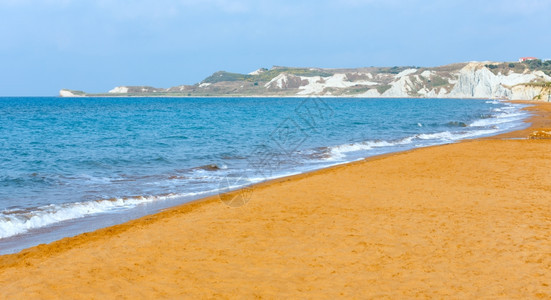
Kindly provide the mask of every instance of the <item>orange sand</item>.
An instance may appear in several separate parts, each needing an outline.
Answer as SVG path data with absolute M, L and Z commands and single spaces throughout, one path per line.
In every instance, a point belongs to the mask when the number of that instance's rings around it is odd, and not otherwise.
M 57 298 L 145 298 L 158 297 L 181 298 L 337 298 L 413 298 L 417 297 L 486 298 L 551 298 L 551 139 L 509 140 L 494 138 L 415 150 L 274 181 L 256 187 L 248 204 L 239 208 L 227 207 L 214 197 L 123 224 L 26 250 L 18 254 L 0 257 L 0 299 Z M 539 104 L 533 128 L 506 136 L 527 136 L 541 128 L 551 131 L 551 104 Z

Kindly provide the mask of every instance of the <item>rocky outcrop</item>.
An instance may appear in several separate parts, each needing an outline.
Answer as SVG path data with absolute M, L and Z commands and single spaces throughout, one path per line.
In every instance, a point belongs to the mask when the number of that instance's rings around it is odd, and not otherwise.
M 451 91 L 447 96 L 451 97 L 466 98 L 508 98 L 512 92 L 503 86 L 503 78 L 499 78 L 486 68 L 477 63 L 470 63 L 459 71 L 457 82 Z
M 290 74 L 285 73 L 281 73 L 281 74 L 272 79 L 272 80 L 264 85 L 267 89 L 297 89 L 306 84 L 301 77 Z
M 60 97 L 84 97 L 85 95 L 85 93 L 81 91 L 77 91 L 65 89 L 61 89 L 59 93 Z
M 511 99 L 528 100 L 537 100 L 542 101 L 551 102 L 551 88 L 548 84 L 548 86 L 529 84 L 520 84 L 512 87 L 511 89 L 512 93 L 510 97 Z

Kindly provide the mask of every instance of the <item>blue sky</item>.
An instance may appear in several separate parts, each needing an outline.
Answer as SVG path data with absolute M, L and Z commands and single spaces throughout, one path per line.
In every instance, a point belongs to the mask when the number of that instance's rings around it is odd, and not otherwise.
M 147 85 L 162 87 L 196 83 L 217 70 L 247 73 L 260 67 L 283 66 L 338 67 L 387 66 L 403 65 L 430 66 L 473 60 L 512 61 L 521 56 L 551 57 L 551 0 L 429 1 L 406 0 L 280 1 L 246 0 L 96 0 L 0 0 L 0 96 L 53 96 L 63 87 L 91 92 L 104 92 L 118 85 Z

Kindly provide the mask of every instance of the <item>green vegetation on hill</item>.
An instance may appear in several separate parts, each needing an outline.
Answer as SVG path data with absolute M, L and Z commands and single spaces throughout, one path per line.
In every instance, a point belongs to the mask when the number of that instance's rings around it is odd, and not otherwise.
M 86 94 L 85 92 L 76 90 L 66 90 L 68 91 L 75 95 L 81 96 L 85 96 Z
M 232 73 L 224 71 L 218 71 L 220 72 L 216 72 L 202 81 L 204 83 L 214 83 L 226 81 L 244 81 L 249 79 L 254 76 L 253 75 L 249 75 L 234 73 Z
M 486 67 L 496 75 L 500 74 L 500 73 L 505 75 L 512 71 L 516 73 L 523 73 L 527 68 L 525 64 L 523 63 L 500 63 L 496 64 L 486 64 L 485 67 Z
M 427 88 L 432 89 L 432 88 L 441 87 L 449 85 L 449 81 L 439 76 L 433 76 L 428 80 L 427 85 L 426 83 Z
M 540 87 L 547 88 L 551 88 L 551 82 L 532 82 L 530 83 L 526 83 L 520 84 L 526 86 Z
M 547 75 L 551 76 L 551 61 L 548 60 L 544 62 L 542 60 L 538 59 L 537 60 L 533 60 L 524 62 L 523 64 L 527 65 L 530 70 L 539 70 L 543 71 Z
M 518 73 L 522 73 L 526 70 L 537 71 L 542 71 L 549 76 L 551 76 L 551 61 L 543 61 L 538 59 L 536 60 L 532 60 L 523 62 L 513 63 L 486 64 L 485 66 L 492 71 L 496 75 L 500 73 L 503 74 L 508 74 L 509 70 Z
M 328 77 L 334 75 L 326 71 L 321 70 L 317 69 L 301 68 L 277 67 L 275 67 L 270 70 L 264 72 L 254 77 L 255 81 L 269 81 L 281 74 L 284 73 L 290 74 L 298 76 L 305 76 L 310 77 L 315 76 Z
M 402 66 L 398 67 L 398 66 L 388 68 L 388 67 L 383 68 L 379 68 L 378 71 L 379 73 L 383 73 L 398 74 L 405 70 L 410 69 L 418 69 L 421 67 L 411 66 Z
M 321 70 L 317 69 L 301 68 L 275 67 L 270 70 L 267 70 L 257 75 L 253 75 L 233 73 L 222 71 L 217 72 L 202 81 L 204 83 L 214 83 L 228 81 L 228 82 L 235 81 L 262 82 L 268 82 L 279 75 L 285 73 L 294 75 L 299 76 L 317 76 L 326 77 L 334 75 L 326 71 Z
M 365 87 L 356 87 L 352 89 L 348 90 L 348 93 L 352 95 L 359 94 L 363 94 L 373 88 L 371 87 L 367 87 L 363 86 Z M 334 89 L 337 90 L 338 93 L 338 89 Z
M 382 94 L 388 90 L 393 86 L 390 85 L 380 85 L 376 87 L 377 91 L 381 94 Z

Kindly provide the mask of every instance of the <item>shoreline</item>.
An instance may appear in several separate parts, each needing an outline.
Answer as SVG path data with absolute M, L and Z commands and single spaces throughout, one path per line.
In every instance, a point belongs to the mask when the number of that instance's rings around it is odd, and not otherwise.
M 547 129 L 551 128 L 551 112 L 547 110 L 541 109 L 541 107 L 551 105 L 551 102 L 528 101 L 524 100 L 514 100 L 510 101 L 506 101 L 515 104 L 522 104 L 533 105 L 529 107 L 523 109 L 530 112 L 534 114 L 524 122 L 527 123 L 532 123 L 528 128 L 501 134 L 486 138 L 519 138 L 528 136 L 537 130 L 543 129 Z
M 236 189 L 224 194 L 233 195 L 231 194 L 240 193 L 243 189 L 250 188 L 254 189 L 272 184 L 298 179 L 312 175 L 319 172 L 328 171 L 334 169 L 345 168 L 350 165 L 361 164 L 368 161 L 372 161 L 385 158 L 396 155 L 405 154 L 425 148 L 432 148 L 479 140 L 494 139 L 517 139 L 524 138 L 533 132 L 533 127 L 546 127 L 551 128 L 551 111 L 545 112 L 538 109 L 538 104 L 544 104 L 549 102 L 522 100 L 504 100 L 504 102 L 509 102 L 515 104 L 533 105 L 522 109 L 529 111 L 534 114 L 522 122 L 532 125 L 524 129 L 521 129 L 489 136 L 474 138 L 467 138 L 454 141 L 450 143 L 421 147 L 374 155 L 359 160 L 344 162 L 312 170 L 297 174 L 287 175 L 281 177 L 273 178 Z M 79 234 L 75 236 L 67 237 L 45 244 L 41 244 L 23 249 L 15 253 L 7 254 L 0 254 L 0 258 L 11 255 L 16 255 L 24 251 L 32 249 L 39 246 L 48 245 L 62 240 L 74 238 L 82 234 L 89 234 L 97 231 L 106 229 L 153 216 L 158 214 L 192 204 L 196 204 L 200 202 L 216 200 L 220 201 L 220 193 L 215 193 L 217 194 L 198 198 L 181 204 L 160 209 L 158 212 L 145 215 L 135 219 L 131 219 L 122 223 L 96 229 L 92 231 Z M 472 98 L 475 100 L 488 100 L 486 99 L 479 99 Z M 462 99 L 456 98 L 460 100 L 472 100 L 470 99 Z M 266 98 L 272 98 L 271 95 Z M 540 115 L 534 115 L 535 112 Z M 69 97 L 60 97 L 63 98 L 71 98 Z
M 5 278 L 10 276 L 10 270 L 17 269 L 21 272 L 36 265 L 43 264 L 72 252 L 82 252 L 98 243 L 112 245 L 122 234 L 128 239 L 132 240 L 132 236 L 138 233 L 142 235 L 151 227 L 157 227 L 176 219 L 193 228 L 193 222 L 189 223 L 189 219 L 197 221 L 216 221 L 228 214 L 238 218 L 239 212 L 248 213 L 258 207 L 260 202 L 268 206 L 276 205 L 257 198 L 268 193 L 268 198 L 274 198 L 273 194 L 266 192 L 286 185 L 296 187 L 300 181 L 313 181 L 339 173 L 343 176 L 348 176 L 351 169 L 364 169 L 373 164 L 386 164 L 385 160 L 403 161 L 412 156 L 419 156 L 421 152 L 444 152 L 458 148 L 469 148 L 471 144 L 490 143 L 503 143 L 510 144 L 523 143 L 528 140 L 513 140 L 525 137 L 537 130 L 551 128 L 551 104 L 543 102 L 524 101 L 521 103 L 535 105 L 527 109 L 537 114 L 525 121 L 533 124 L 526 129 L 484 138 L 464 140 L 451 144 L 433 146 L 374 156 L 361 160 L 295 175 L 280 178 L 252 185 L 255 190 L 250 202 L 241 208 L 229 208 L 219 201 L 218 195 L 200 199 L 125 223 L 69 238 L 65 238 L 47 245 L 41 245 L 27 249 L 15 254 L 0 256 L 0 282 L 6 283 Z M 328 190 L 325 196 L 337 197 L 349 191 L 332 191 L 330 187 L 319 187 Z M 113 255 L 104 253 L 100 258 L 111 259 Z M 213 295 L 203 289 L 201 293 L 194 295 Z M 235 226 L 249 226 L 245 223 L 236 221 Z M 148 257 L 154 253 L 146 252 L 141 253 L 142 257 Z M 241 261 L 241 266 L 251 268 L 246 261 Z M 34 278 L 30 278 L 38 285 L 44 282 Z M 122 246 L 118 251 L 133 249 Z M 256 218 L 248 218 L 249 222 L 255 223 Z M 222 252 L 221 256 L 227 261 L 232 257 L 225 257 Z M 297 195 L 284 194 L 295 199 Z M 45 295 L 49 292 L 55 295 L 55 291 L 44 291 Z M 261 224 L 267 226 L 269 222 L 265 220 Z M 352 189 L 359 187 L 352 185 L 348 187 Z M 240 189 L 230 193 L 241 193 Z M 272 222 L 278 223 L 278 219 L 272 219 Z M 147 243 L 147 239 L 137 244 Z M 309 214 L 304 218 L 313 218 Z M 74 259 L 66 255 L 65 259 Z M 104 266 L 109 269 L 115 266 Z M 22 287 L 27 285 L 21 281 Z M 546 143 L 546 141 L 539 141 L 538 143 Z M 386 168 L 391 168 L 395 162 Z M 384 165 L 380 169 L 385 171 Z M 325 217 L 330 219 L 330 214 Z M 289 236 L 294 236 L 290 231 Z M 136 236 L 132 241 L 136 242 Z
M 215 191 L 211 188 L 207 191 L 196 196 L 190 196 L 185 193 L 181 194 L 161 194 L 150 196 L 143 196 L 149 198 L 169 198 L 161 201 L 149 200 L 145 204 L 132 208 L 127 208 L 119 212 L 106 211 L 91 215 L 87 215 L 57 222 L 53 224 L 31 229 L 22 233 L 0 239 L 0 255 L 13 254 L 38 245 L 54 242 L 66 237 L 70 237 L 123 223 L 175 207 L 210 196 L 217 196 L 220 192 Z M 388 143 L 385 147 L 376 145 L 371 150 L 377 153 L 364 153 L 345 160 L 333 162 L 322 163 L 318 162 L 316 166 L 305 166 L 300 169 L 280 169 L 276 175 L 261 181 L 255 180 L 246 185 L 247 187 L 254 186 L 261 182 L 269 182 L 278 178 L 283 178 L 298 174 L 305 174 L 338 165 L 345 165 L 352 162 L 365 160 L 366 158 L 397 153 L 420 148 L 442 144 L 454 143 L 463 139 L 470 140 L 474 137 L 452 137 L 448 140 L 442 140 L 438 137 L 429 138 L 435 141 L 425 143 L 425 138 L 419 138 L 415 145 L 407 141 L 404 145 L 402 141 L 416 138 L 418 134 L 414 134 L 395 140 L 382 140 Z M 363 146 L 363 142 L 353 142 L 349 144 L 323 147 L 329 156 L 342 155 L 338 148 L 350 146 Z M 439 135 L 450 131 L 437 131 L 429 131 L 428 135 Z M 134 199 L 142 196 L 126 197 L 123 201 Z M 515 128 L 519 129 L 526 126 L 516 123 Z M 337 148 L 338 154 L 332 154 L 331 148 Z M 523 119 L 517 122 L 524 122 L 528 114 L 524 113 Z M 488 133 L 480 134 L 478 138 L 487 137 Z M 109 201 L 108 199 L 98 199 L 101 203 Z M 506 132 L 513 129 L 500 129 L 500 132 Z M 459 134 L 447 128 L 442 130 L 450 130 L 454 134 Z M 495 101 L 484 99 L 486 103 Z M 520 113 L 518 107 L 515 112 Z M 94 201 L 82 203 L 96 203 Z M 493 135 L 501 133 L 489 133 Z M 502 102 L 501 107 L 506 103 Z
M 479 97 L 481 98 L 471 97 L 466 98 L 464 97 L 429 97 L 417 96 L 419 97 L 411 96 L 405 97 L 383 96 L 368 96 L 360 95 L 358 96 L 350 95 L 283 95 L 279 96 L 275 95 L 230 95 L 208 96 L 188 96 L 184 95 L 180 96 L 172 95 L 147 95 L 143 96 L 133 95 L 87 95 L 85 96 L 74 96 L 70 97 L 64 96 L 43 96 L 47 98 L 50 97 L 68 99 L 97 98 L 192 98 L 206 99 L 213 98 L 252 98 L 250 99 L 259 98 L 286 98 L 291 99 L 296 98 L 300 99 L 307 98 L 324 98 L 347 99 L 345 98 L 354 99 L 363 99 L 367 100 L 374 99 L 445 99 L 468 100 L 494 100 L 512 102 L 528 102 L 549 103 L 548 101 L 536 100 L 510 100 L 499 97 L 489 98 Z M 25 98 L 25 96 L 18 96 L 12 98 Z

